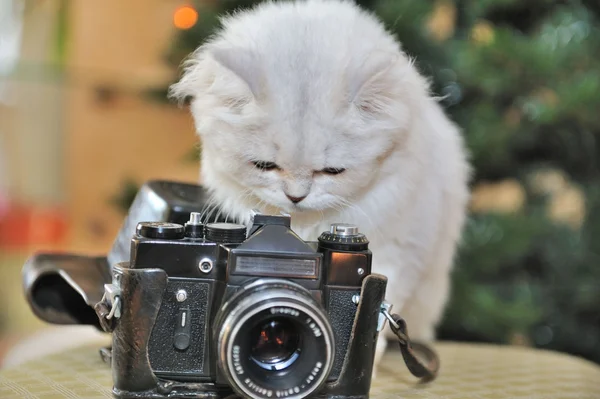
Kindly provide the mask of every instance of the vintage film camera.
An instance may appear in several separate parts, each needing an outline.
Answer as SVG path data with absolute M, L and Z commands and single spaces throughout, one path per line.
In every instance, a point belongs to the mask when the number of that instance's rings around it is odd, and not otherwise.
M 106 258 L 64 254 L 40 254 L 31 258 L 24 268 L 25 286 L 28 300 L 35 313 L 46 321 L 63 324 L 92 324 L 112 334 L 112 349 L 102 351 L 111 364 L 114 396 L 118 398 L 223 398 L 235 395 L 248 398 L 268 398 L 341 397 L 368 398 L 377 338 L 387 319 L 399 330 L 405 331 L 400 318 L 389 315 L 390 305 L 384 301 L 387 279 L 371 272 L 371 254 L 366 237 L 352 224 L 334 224 L 313 241 L 305 242 L 291 230 L 291 216 L 255 214 L 249 227 L 220 219 L 202 220 L 206 196 L 201 187 L 171 182 L 148 182 L 138 193 L 112 249 Z

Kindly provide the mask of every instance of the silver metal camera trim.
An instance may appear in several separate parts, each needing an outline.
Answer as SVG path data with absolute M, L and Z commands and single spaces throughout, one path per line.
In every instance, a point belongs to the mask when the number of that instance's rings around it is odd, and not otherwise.
M 104 294 L 101 302 L 104 302 L 110 309 L 110 313 L 104 317 L 108 320 L 111 320 L 113 317 L 117 319 L 121 317 L 121 299 L 120 301 L 121 292 L 118 275 L 114 275 L 113 283 L 109 284 L 104 284 Z
M 386 321 L 388 321 L 388 317 L 390 314 L 391 310 L 393 306 L 392 304 L 386 301 L 383 301 L 381 305 L 381 309 L 378 320 L 378 332 L 381 332 L 385 326 Z
M 358 235 L 360 233 L 358 225 L 347 223 L 332 223 L 330 226 L 330 233 L 344 237 L 350 237 Z
M 199 261 L 198 266 L 199 269 L 201 273 L 207 274 L 211 272 L 213 268 L 213 263 L 211 259 L 208 258 L 204 258 Z M 202 264 L 204 263 L 209 263 L 210 267 L 209 269 L 205 271 L 205 270 L 202 269 Z
M 184 289 L 178 289 L 175 295 L 177 302 L 183 302 L 187 300 L 187 291 Z
M 251 397 L 255 397 L 256 393 L 249 390 L 245 385 L 243 381 L 238 378 L 233 362 L 233 342 L 240 329 L 249 318 L 264 310 L 275 307 L 289 307 L 304 313 L 311 317 L 321 330 L 324 338 L 327 351 L 325 363 L 320 377 L 314 384 L 312 389 L 308 390 L 301 395 L 286 396 L 286 399 L 300 399 L 308 397 L 321 387 L 330 374 L 333 367 L 335 350 L 332 346 L 333 331 L 329 325 L 322 323 L 321 319 L 328 320 L 327 316 L 319 317 L 309 308 L 314 305 L 300 295 L 292 295 L 279 289 L 273 289 L 278 292 L 277 296 L 279 300 L 272 302 L 268 302 L 261 306 L 252 308 L 255 304 L 273 297 L 275 293 L 268 289 L 264 291 L 251 294 L 237 305 L 226 318 L 222 325 L 218 342 L 221 359 L 225 359 L 229 376 L 238 388 Z M 225 339 L 227 343 L 227 348 L 221 346 Z M 301 302 L 299 305 L 296 301 Z

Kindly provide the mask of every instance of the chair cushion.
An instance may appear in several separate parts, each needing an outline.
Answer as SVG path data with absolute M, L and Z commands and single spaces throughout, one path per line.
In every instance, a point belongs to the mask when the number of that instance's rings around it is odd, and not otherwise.
M 442 365 L 438 379 L 431 383 L 420 386 L 405 368 L 399 350 L 390 350 L 384 357 L 371 391 L 371 398 L 390 399 L 402 398 L 479 399 L 513 398 L 541 399 L 568 398 L 600 398 L 600 367 L 579 358 L 559 353 L 520 347 L 442 342 L 435 345 L 440 356 Z M 48 356 L 0 371 L 0 398 L 38 398 L 42 399 L 83 398 L 90 399 L 111 398 L 111 373 L 107 365 L 102 362 L 98 353 L 99 345 L 85 346 Z

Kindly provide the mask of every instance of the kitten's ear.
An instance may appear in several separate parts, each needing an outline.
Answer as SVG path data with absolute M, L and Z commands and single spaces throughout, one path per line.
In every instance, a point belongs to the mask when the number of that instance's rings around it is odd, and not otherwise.
M 259 65 L 259 60 L 251 53 L 245 49 L 237 48 L 214 48 L 211 53 L 215 60 L 221 65 L 229 70 L 247 86 L 254 98 L 258 98 L 260 94 L 259 92 L 261 85 L 261 77 Z
M 247 103 L 259 97 L 260 75 L 258 65 L 250 53 L 242 49 L 222 48 L 214 46 L 210 48 L 203 46 L 193 53 L 184 64 L 184 72 L 180 80 L 169 88 L 169 97 L 183 102 L 190 97 L 198 98 L 204 95 L 216 96 L 226 105 L 236 107 Z
M 363 113 L 370 115 L 374 115 L 388 112 L 398 98 L 398 86 L 402 83 L 406 62 L 401 55 L 376 52 L 367 58 L 361 66 L 351 74 L 349 91 L 351 102 Z

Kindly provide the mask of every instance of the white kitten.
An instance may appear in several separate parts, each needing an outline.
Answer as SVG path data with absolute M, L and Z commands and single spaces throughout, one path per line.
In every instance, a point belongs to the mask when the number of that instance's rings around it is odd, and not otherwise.
M 373 271 L 388 276 L 387 299 L 407 321 L 411 338 L 431 341 L 448 297 L 451 265 L 465 218 L 469 171 L 462 139 L 456 126 L 446 117 L 438 103 L 429 95 L 428 82 L 421 76 L 395 40 L 376 18 L 347 0 L 307 0 L 292 2 L 265 2 L 249 11 L 240 12 L 223 19 L 223 29 L 197 50 L 187 62 L 184 75 L 171 89 L 172 96 L 180 99 L 191 96 L 191 111 L 203 145 L 202 180 L 228 213 L 243 220 L 253 207 L 266 212 L 286 211 L 292 215 L 293 229 L 304 239 L 313 240 L 333 222 L 351 222 L 359 225 L 370 240 L 373 253 Z M 379 362 L 386 343 L 381 333 L 376 358 Z

